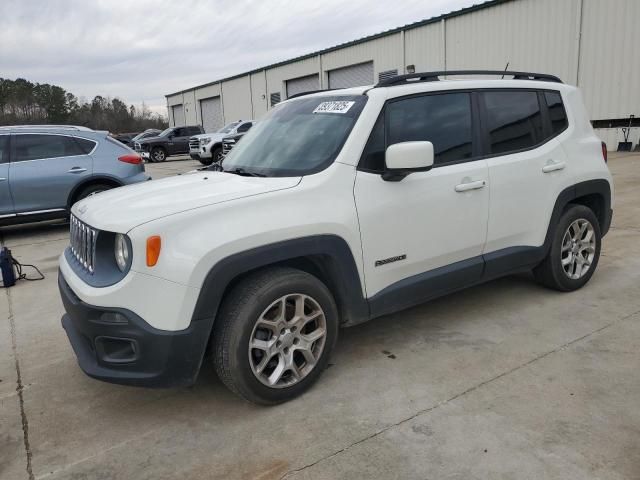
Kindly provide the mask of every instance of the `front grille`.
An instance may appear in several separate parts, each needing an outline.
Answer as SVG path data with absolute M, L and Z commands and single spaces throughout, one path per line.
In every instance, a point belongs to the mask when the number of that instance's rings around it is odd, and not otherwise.
M 191 138 L 189 141 L 189 146 L 190 150 L 199 150 L 200 146 L 200 140 L 196 138 Z
M 70 216 L 70 246 L 72 254 L 83 268 L 93 275 L 94 271 L 96 258 L 96 243 L 98 230 L 90 227 L 86 224 L 78 219 L 73 215 Z
M 222 155 L 225 156 L 226 156 L 235 145 L 235 143 L 228 142 L 224 141 L 222 145 Z

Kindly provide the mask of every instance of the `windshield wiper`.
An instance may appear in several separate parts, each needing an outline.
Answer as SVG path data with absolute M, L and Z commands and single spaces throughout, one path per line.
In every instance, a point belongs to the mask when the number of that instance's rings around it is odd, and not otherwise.
M 227 170 L 223 169 L 222 171 L 228 173 L 234 174 L 242 176 L 255 177 L 266 177 L 266 175 L 264 174 L 253 172 L 246 171 L 245 169 L 238 167 L 236 168 Z

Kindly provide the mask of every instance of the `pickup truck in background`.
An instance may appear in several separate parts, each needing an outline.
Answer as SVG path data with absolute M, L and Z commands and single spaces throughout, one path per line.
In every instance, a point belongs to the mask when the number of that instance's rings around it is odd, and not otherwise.
M 134 146 L 136 151 L 146 160 L 152 162 L 164 162 L 167 157 L 174 155 L 185 154 L 189 152 L 189 137 L 204 133 L 202 126 L 196 125 L 197 126 L 171 127 L 166 129 L 156 136 L 145 138 L 135 142 Z
M 214 133 L 210 133 L 192 136 L 189 141 L 189 153 L 192 158 L 198 160 L 204 165 L 210 165 L 215 162 L 219 162 L 223 156 L 223 146 L 222 142 L 224 138 L 230 135 L 240 134 L 244 134 L 256 123 L 252 120 L 238 120 L 227 125 L 221 129 Z

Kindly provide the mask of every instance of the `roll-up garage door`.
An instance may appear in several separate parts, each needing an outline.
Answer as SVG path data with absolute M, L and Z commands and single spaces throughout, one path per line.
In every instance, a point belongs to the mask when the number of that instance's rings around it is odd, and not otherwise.
M 286 85 L 287 99 L 296 94 L 317 90 L 319 89 L 319 78 L 318 74 L 310 75 L 289 80 L 286 81 Z
M 172 126 L 184 126 L 185 122 L 184 109 L 182 104 L 178 105 L 176 105 L 172 106 L 173 120 L 174 125 Z
M 223 123 L 223 118 L 220 97 L 213 97 L 200 100 L 201 115 L 203 128 L 204 128 L 205 132 L 210 133 L 215 132 L 224 126 Z
M 374 75 L 373 62 L 368 62 L 366 63 L 358 64 L 329 71 L 329 88 L 333 89 L 340 88 L 347 88 L 359 86 L 370 85 L 374 83 Z

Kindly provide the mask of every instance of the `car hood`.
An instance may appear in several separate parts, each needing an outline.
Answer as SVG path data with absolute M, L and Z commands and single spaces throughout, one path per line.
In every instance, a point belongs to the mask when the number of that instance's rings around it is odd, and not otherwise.
M 137 142 L 135 143 L 139 143 L 141 144 L 153 142 L 160 140 L 164 140 L 166 137 L 157 136 L 153 136 L 151 137 L 147 137 L 143 139 L 135 141 Z
M 215 142 L 221 141 L 224 137 L 228 135 L 229 134 L 217 133 L 213 133 L 209 134 L 201 134 L 189 137 L 192 138 L 200 139 L 205 138 L 210 138 Z
M 72 207 L 72 213 L 84 222 L 93 227 L 102 230 L 124 233 L 141 224 L 160 218 L 186 211 L 246 197 L 260 195 L 294 187 L 299 184 L 301 177 L 246 177 L 222 172 L 204 171 L 136 184 L 107 191 L 94 195 L 78 202 Z

